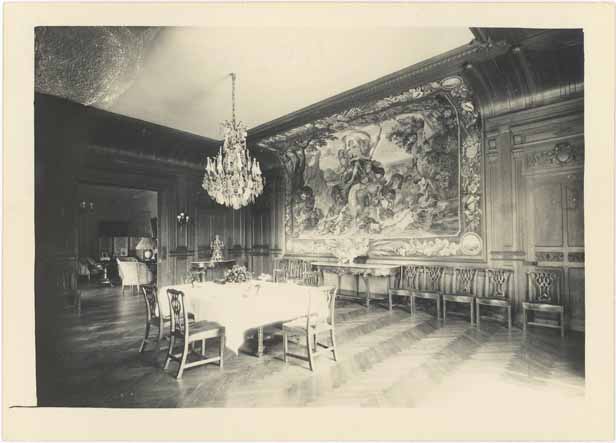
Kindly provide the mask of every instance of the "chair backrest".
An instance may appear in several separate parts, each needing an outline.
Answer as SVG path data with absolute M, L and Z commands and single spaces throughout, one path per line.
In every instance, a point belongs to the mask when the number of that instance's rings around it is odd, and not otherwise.
M 120 277 L 123 285 L 138 285 L 151 283 L 152 279 L 152 274 L 146 264 L 136 261 L 125 261 L 117 259 L 118 271 Z
M 287 272 L 287 279 L 303 279 L 304 273 L 311 271 L 311 264 L 300 259 L 289 259 L 288 263 Z
M 303 280 L 303 284 L 307 286 L 319 286 L 319 272 L 317 271 L 311 271 L 304 273 Z
M 338 288 L 331 286 L 323 286 L 318 289 L 319 301 L 324 300 L 320 297 L 324 297 L 328 307 L 328 314 L 326 320 L 327 323 L 333 326 L 335 321 L 335 301 L 337 294 Z M 317 314 L 318 314 L 317 310 L 320 303 L 315 303 L 312 297 L 312 292 L 309 301 L 307 316 L 307 328 L 320 320 Z
M 176 335 L 187 336 L 189 333 L 188 313 L 185 307 L 184 293 L 180 291 L 171 288 L 166 290 L 169 303 L 171 318 L 171 331 Z
M 507 300 L 510 298 L 510 288 L 511 276 L 513 275 L 513 271 L 509 269 L 495 268 L 486 269 L 486 273 L 484 281 L 484 292 L 483 296 L 489 298 L 493 298 Z
M 420 284 L 419 280 L 422 273 L 422 266 L 414 265 L 401 266 L 401 273 L 399 289 L 404 289 L 417 290 L 420 288 Z
M 141 287 L 145 302 L 146 308 L 146 318 L 149 320 L 155 320 L 159 318 L 160 308 L 157 293 L 157 289 L 156 285 L 143 285 Z
M 302 279 L 304 274 L 304 273 L 312 271 L 312 267 L 311 263 L 301 259 L 289 258 L 283 258 L 274 260 L 274 269 L 284 272 L 284 276 L 288 279 Z
M 454 272 L 453 293 L 460 295 L 474 295 L 475 291 L 475 277 L 477 273 L 477 268 L 456 268 Z
M 441 266 L 424 266 L 421 268 L 421 272 L 423 275 L 423 285 L 421 289 L 431 291 L 440 291 L 442 288 L 442 279 L 444 268 Z
M 527 272 L 527 293 L 528 301 L 532 303 L 539 303 L 560 305 L 561 301 L 560 293 L 561 289 L 562 271 L 559 269 L 541 268 L 537 268 L 533 271 Z

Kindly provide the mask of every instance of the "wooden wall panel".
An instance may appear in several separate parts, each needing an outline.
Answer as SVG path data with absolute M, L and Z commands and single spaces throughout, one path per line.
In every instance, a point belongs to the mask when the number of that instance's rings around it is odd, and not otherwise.
M 568 245 L 574 247 L 584 247 L 584 195 L 583 180 L 578 176 L 576 180 L 568 183 L 565 187 L 566 217 Z
M 562 200 L 562 192 L 560 183 L 546 182 L 533 184 L 533 200 L 534 204 L 530 213 L 534 220 L 534 241 L 536 247 L 559 247 L 563 246 L 563 222 L 562 213 L 563 209 Z
M 585 273 L 583 267 L 569 267 L 567 274 L 567 288 L 568 292 L 567 297 L 567 304 L 566 315 L 570 323 L 570 328 L 576 330 L 584 330 L 585 310 Z

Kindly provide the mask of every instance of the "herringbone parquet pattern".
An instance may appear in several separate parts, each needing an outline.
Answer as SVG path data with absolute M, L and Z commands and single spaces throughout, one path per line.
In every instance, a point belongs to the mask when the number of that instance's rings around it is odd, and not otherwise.
M 150 348 L 143 355 L 137 352 L 142 336 L 145 311 L 141 297 L 120 296 L 117 288 L 90 290 L 85 294 L 81 318 L 67 312 L 56 328 L 45 335 L 37 354 L 42 370 L 37 375 L 40 406 L 139 407 L 412 407 L 467 406 L 470 401 L 510 402 L 520 397 L 529 402 L 577 401 L 584 396 L 584 341 L 581 335 L 571 334 L 563 340 L 552 330 L 533 331 L 525 338 L 517 328 L 510 332 L 498 322 L 482 321 L 481 331 L 462 320 L 437 321 L 430 315 L 420 312 L 414 318 L 401 309 L 390 313 L 377 305 L 368 309 L 360 305 L 341 301 L 337 308 L 337 338 L 340 361 L 334 362 L 328 353 L 318 357 L 316 372 L 310 372 L 305 362 L 293 358 L 285 365 L 281 357 L 281 339 L 274 335 L 267 339 L 265 355 L 260 359 L 251 355 L 251 342 L 238 357 L 227 350 L 223 371 L 214 365 L 187 370 L 180 382 L 174 378 L 176 368 L 173 364 L 167 372 L 161 369 L 166 341 L 159 354 Z M 291 344 L 291 351 L 304 352 L 303 344 Z

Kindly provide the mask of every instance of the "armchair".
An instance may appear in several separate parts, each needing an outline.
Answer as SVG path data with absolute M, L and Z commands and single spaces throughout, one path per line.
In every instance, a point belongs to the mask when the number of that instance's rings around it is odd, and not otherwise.
M 146 264 L 136 261 L 126 261 L 118 259 L 117 258 L 118 272 L 122 282 L 122 293 L 124 296 L 124 289 L 126 286 L 137 287 L 137 291 L 140 291 L 140 286 L 146 284 L 152 283 L 153 279 L 153 275 Z
M 83 257 L 78 260 L 78 269 L 77 269 L 79 277 L 87 277 L 88 280 L 91 280 L 91 278 L 103 273 L 103 269 L 102 265 L 90 257 Z

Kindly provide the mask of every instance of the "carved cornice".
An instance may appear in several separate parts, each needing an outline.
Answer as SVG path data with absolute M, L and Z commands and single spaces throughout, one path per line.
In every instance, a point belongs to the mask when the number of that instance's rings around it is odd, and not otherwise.
M 382 98 L 402 90 L 418 86 L 428 81 L 461 73 L 465 65 L 476 60 L 489 58 L 508 51 L 508 45 L 503 41 L 486 43 L 475 41 L 467 45 L 463 46 L 383 77 L 371 82 L 334 96 L 254 128 L 248 131 L 248 141 L 254 143 L 269 136 L 297 127 L 314 120 L 328 116 L 347 108 L 352 107 L 359 103 Z

